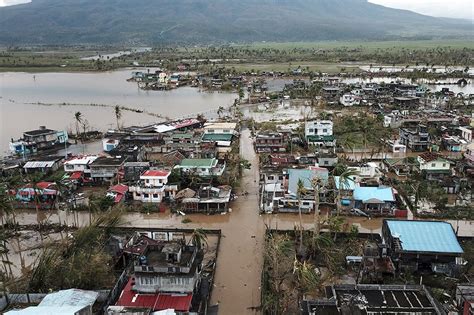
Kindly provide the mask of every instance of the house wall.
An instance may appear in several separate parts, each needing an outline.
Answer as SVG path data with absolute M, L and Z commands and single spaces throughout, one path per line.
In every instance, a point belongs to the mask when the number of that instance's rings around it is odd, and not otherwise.
M 147 275 L 135 274 L 136 281 L 134 287 L 137 291 L 145 293 L 156 293 L 157 291 L 164 292 L 186 293 L 193 292 L 198 278 L 198 274 L 197 271 L 194 275 L 186 276 L 177 276 L 179 275 L 171 276 Z
M 168 177 L 166 176 L 162 177 L 158 176 L 140 176 L 140 178 L 143 182 L 143 185 L 146 187 L 161 187 L 167 184 L 168 182 Z
M 64 164 L 64 171 L 67 172 L 74 172 L 78 171 L 83 172 L 89 169 L 89 166 L 86 164 Z
M 463 127 L 459 127 L 459 129 L 461 132 L 461 137 L 467 141 L 470 142 L 473 140 L 473 130 L 468 128 Z
M 428 162 L 424 162 L 419 156 L 418 159 L 418 160 L 420 164 L 420 170 L 449 170 L 450 168 L 450 164 L 448 161 L 442 160 L 436 160 Z
M 117 167 L 113 166 L 109 167 L 104 166 L 98 167 L 100 166 L 96 167 L 91 167 L 91 176 L 92 178 L 101 179 L 106 179 L 104 180 L 110 179 L 116 176 L 118 171 Z
M 326 120 L 324 121 L 317 121 L 307 122 L 305 125 L 305 135 L 308 136 L 312 136 L 316 135 L 321 136 L 329 136 L 333 135 L 333 122 L 331 121 Z
M 135 191 L 133 193 L 133 199 L 137 201 L 140 201 L 146 203 L 161 203 L 165 193 L 163 190 L 162 192 L 147 190 L 142 188 L 139 192 Z

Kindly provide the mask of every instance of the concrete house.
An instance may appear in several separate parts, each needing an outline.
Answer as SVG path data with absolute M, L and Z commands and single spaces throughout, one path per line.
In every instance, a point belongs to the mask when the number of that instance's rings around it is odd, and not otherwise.
M 174 197 L 178 189 L 177 185 L 168 185 L 168 178 L 172 172 L 164 170 L 147 170 L 141 176 L 140 174 L 140 179 L 137 185 L 130 186 L 129 189 L 133 196 L 133 199 L 137 201 L 155 203 L 161 203 L 165 197 L 175 198 Z
M 305 122 L 305 137 L 308 143 L 309 144 L 318 146 L 331 147 L 335 146 L 335 140 L 333 134 L 333 122 L 329 120 L 319 120 L 315 121 Z
M 441 177 L 452 174 L 451 166 L 450 162 L 443 158 L 439 155 L 434 153 L 429 152 L 425 152 L 417 157 L 417 160 L 419 164 L 419 169 L 424 175 L 426 179 L 432 179 Z
M 369 213 L 375 215 L 392 215 L 394 212 L 395 203 L 396 201 L 393 189 L 392 187 L 387 187 L 383 186 L 377 187 L 359 187 L 354 188 L 353 194 L 354 204 L 356 208 L 360 209 L 366 213 Z
M 88 156 L 82 156 L 74 157 L 64 162 L 64 171 L 72 175 L 74 173 L 82 175 L 81 177 L 87 178 L 91 178 L 91 173 L 90 164 L 94 162 L 94 161 L 99 157 L 94 155 L 90 155 Z
M 382 228 L 382 236 L 384 244 L 388 245 L 388 252 L 397 268 L 404 270 L 429 270 L 436 273 L 441 273 L 452 275 L 459 266 L 460 261 L 463 251 L 458 241 L 452 226 L 448 222 L 436 221 L 384 220 Z
M 260 132 L 256 135 L 255 144 L 255 149 L 257 153 L 271 153 L 286 152 L 288 141 L 282 133 L 272 132 Z
M 90 169 L 91 173 L 91 178 L 95 181 L 101 182 L 104 181 L 112 181 L 120 177 L 122 171 L 123 173 L 123 166 L 126 161 L 126 157 L 99 157 L 89 164 Z
M 183 159 L 180 164 L 176 165 L 175 168 L 186 174 L 200 176 L 204 177 L 217 176 L 221 176 L 225 169 L 225 161 L 223 164 L 219 164 L 219 161 L 215 158 L 210 159 Z
M 172 309 L 180 313 L 187 314 L 191 308 L 191 302 L 194 294 L 200 282 L 203 256 L 203 252 L 195 246 L 185 245 L 184 240 L 173 241 L 161 241 L 146 245 L 143 253 L 136 262 L 133 268 L 133 275 L 129 280 L 122 292 L 116 304 L 118 306 L 148 308 L 157 311 Z
M 430 144 L 430 137 L 426 126 L 420 125 L 416 128 L 400 128 L 399 132 L 400 138 L 400 143 L 406 146 L 413 151 L 419 152 L 420 151 L 427 151 Z

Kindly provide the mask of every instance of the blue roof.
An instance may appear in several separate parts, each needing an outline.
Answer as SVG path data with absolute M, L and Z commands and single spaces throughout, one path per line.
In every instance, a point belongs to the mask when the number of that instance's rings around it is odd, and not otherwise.
M 297 194 L 298 181 L 301 179 L 304 185 L 307 190 L 312 190 L 312 186 L 311 181 L 315 178 L 319 178 L 326 183 L 329 177 L 328 170 L 324 168 L 312 169 L 314 170 L 306 169 L 288 169 L 289 178 L 288 189 L 288 193 L 295 195 Z
M 402 248 L 405 251 L 439 252 L 440 253 L 464 253 L 458 241 L 451 224 L 439 221 L 417 221 L 395 220 L 386 220 L 387 224 L 390 230 L 391 236 L 398 236 L 401 242 Z
M 382 187 L 355 187 L 353 195 L 355 200 L 359 200 L 363 202 L 372 199 L 377 199 L 381 201 L 395 201 L 395 200 L 392 188 L 390 187 L 380 186 Z

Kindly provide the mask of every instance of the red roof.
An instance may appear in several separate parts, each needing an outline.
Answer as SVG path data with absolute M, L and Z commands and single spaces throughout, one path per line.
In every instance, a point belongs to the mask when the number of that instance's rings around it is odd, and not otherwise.
M 83 174 L 83 172 L 79 171 L 75 172 L 74 172 L 70 175 L 69 179 L 73 180 L 77 180 L 82 178 Z
M 159 294 L 155 306 L 155 310 L 161 310 L 172 309 L 176 311 L 188 312 L 190 308 L 192 299 L 192 294 L 184 295 L 161 294 Z
M 134 283 L 134 278 L 130 278 L 128 282 L 122 292 L 116 304 L 117 306 L 134 307 L 138 307 L 154 309 L 155 303 L 158 297 L 158 294 L 140 294 L 132 290 L 132 283 Z
M 51 186 L 55 184 L 52 182 L 39 182 L 37 183 L 35 188 L 41 189 L 45 189 L 50 187 Z
M 109 191 L 116 192 L 116 193 L 124 195 L 128 190 L 128 186 L 127 185 L 119 184 L 118 185 L 112 186 L 109 189 Z
M 141 175 L 144 176 L 162 177 L 167 177 L 170 173 L 169 171 L 159 170 L 147 170 Z
M 133 291 L 132 288 L 134 282 L 134 278 L 130 278 L 127 284 L 123 290 L 116 304 L 118 306 L 148 308 L 152 309 L 156 311 L 169 309 L 173 309 L 177 311 L 188 312 L 191 306 L 192 294 L 183 295 L 163 294 L 143 294 Z

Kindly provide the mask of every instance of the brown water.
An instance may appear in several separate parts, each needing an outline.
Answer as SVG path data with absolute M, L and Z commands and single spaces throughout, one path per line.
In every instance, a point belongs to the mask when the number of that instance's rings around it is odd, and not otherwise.
M 211 300 L 211 304 L 219 304 L 219 314 L 258 314 L 252 307 L 260 306 L 260 281 L 263 259 L 263 245 L 265 228 L 284 230 L 291 230 L 299 223 L 298 214 L 280 214 L 260 215 L 258 209 L 258 182 L 258 160 L 253 148 L 249 130 L 244 128 L 241 137 L 241 155 L 252 163 L 251 169 L 244 171 L 242 182 L 242 188 L 250 194 L 238 198 L 231 206 L 233 212 L 223 215 L 215 215 L 211 216 L 200 214 L 186 215 L 192 221 L 186 224 L 182 222 L 183 217 L 168 213 L 155 213 L 151 214 L 137 213 L 127 213 L 124 218 L 124 226 L 164 228 L 189 228 L 222 229 L 222 237 L 218 255 L 215 281 Z M 22 224 L 36 224 L 38 220 L 56 223 L 60 221 L 69 225 L 88 225 L 91 216 L 86 212 L 77 213 L 62 211 L 36 212 L 32 210 L 19 212 L 16 219 Z M 358 217 L 349 217 L 347 222 L 358 226 L 360 232 L 369 233 L 380 233 L 383 219 L 379 218 L 370 219 Z M 474 237 L 474 221 L 458 221 L 452 220 L 451 223 L 460 236 L 469 236 Z M 303 215 L 303 225 L 305 229 L 313 229 L 313 215 Z
M 75 112 L 80 111 L 92 129 L 106 130 L 117 125 L 113 106 L 118 105 L 172 118 L 178 118 L 217 109 L 221 106 L 226 107 L 231 106 L 237 95 L 230 93 L 204 93 L 195 88 L 185 87 L 169 91 L 144 91 L 139 89 L 136 83 L 125 81 L 131 76 L 132 68 L 117 71 L 94 73 L 22 73 L 16 72 L 0 73 L 0 155 L 4 154 L 7 149 L 10 138 L 19 138 L 23 131 L 35 129 L 42 125 L 55 129 L 71 130 L 75 132 L 75 123 L 74 116 Z M 150 115 L 128 111 L 122 111 L 121 125 L 145 124 L 161 120 Z M 107 106 L 90 106 L 90 104 L 99 104 Z M 55 105 L 38 105 L 37 102 Z M 77 105 L 58 105 L 64 103 Z

